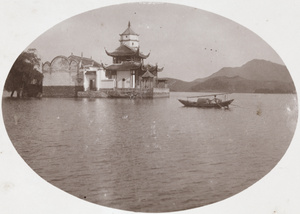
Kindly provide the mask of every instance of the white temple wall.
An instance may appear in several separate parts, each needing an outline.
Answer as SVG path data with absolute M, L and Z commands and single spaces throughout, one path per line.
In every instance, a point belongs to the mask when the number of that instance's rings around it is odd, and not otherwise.
M 125 35 L 121 36 L 122 45 L 123 44 L 136 49 L 137 47 L 138 49 L 139 45 L 138 36 L 136 35 Z M 128 40 L 130 41 L 127 41 Z
M 130 71 L 118 71 L 117 74 L 117 88 L 131 88 L 131 84 L 130 79 L 131 79 L 131 75 Z
M 75 86 L 76 82 L 76 73 L 75 75 L 68 72 L 59 72 L 55 73 L 44 73 L 43 86 Z

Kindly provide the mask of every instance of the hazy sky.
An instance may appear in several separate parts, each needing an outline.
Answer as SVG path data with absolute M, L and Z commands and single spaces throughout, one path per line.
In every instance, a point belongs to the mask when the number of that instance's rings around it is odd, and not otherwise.
M 50 61 L 56 56 L 61 55 L 68 56 L 72 53 L 79 56 L 82 52 L 85 57 L 92 57 L 94 60 L 108 64 L 112 63 L 112 58 L 106 55 L 104 47 L 109 51 L 115 50 L 119 45 L 119 34 L 123 32 L 127 27 L 129 20 L 133 30 L 139 34 L 140 44 L 141 51 L 145 54 L 151 51 L 150 56 L 144 62 L 152 64 L 158 63 L 159 67 L 164 67 L 163 73 L 159 73 L 159 77 L 169 77 L 181 79 L 187 81 L 191 81 L 197 78 L 201 78 L 206 77 L 224 67 L 233 67 L 240 66 L 253 59 L 263 59 L 278 63 L 283 64 L 282 60 L 271 47 L 258 36 L 242 26 L 223 17 L 198 9 L 185 6 L 170 4 L 129 3 L 101 8 L 75 16 L 53 27 L 36 39 L 29 47 L 37 49 L 41 57 L 43 62 Z

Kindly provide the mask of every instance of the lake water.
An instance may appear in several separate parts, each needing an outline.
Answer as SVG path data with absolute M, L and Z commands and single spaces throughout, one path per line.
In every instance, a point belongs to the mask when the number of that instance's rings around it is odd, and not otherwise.
M 130 99 L 75 99 L 53 98 L 31 99 L 3 99 L 3 115 L 7 131 L 13 144 L 21 156 L 32 169 L 47 181 L 65 191 L 82 199 L 105 206 L 119 209 L 144 212 L 161 212 L 181 210 L 198 207 L 216 202 L 238 193 L 250 186 L 264 176 L 275 166 L 285 153 L 292 139 L 295 130 L 298 113 L 296 95 L 252 94 L 232 94 L 228 97 L 236 99 L 229 110 L 191 108 L 183 107 L 176 98 L 184 98 L 192 93 L 171 93 L 170 98 L 128 100 Z

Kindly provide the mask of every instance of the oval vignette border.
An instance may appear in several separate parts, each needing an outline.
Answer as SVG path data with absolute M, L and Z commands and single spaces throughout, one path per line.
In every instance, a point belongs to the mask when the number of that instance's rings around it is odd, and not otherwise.
M 284 157 L 274 169 L 256 184 L 229 199 L 185 212 L 192 213 L 196 213 L 200 211 L 204 213 L 216 213 L 217 210 L 227 213 L 239 213 L 243 210 L 247 213 L 259 213 L 266 210 L 270 213 L 279 213 L 283 211 L 287 213 L 298 206 L 294 197 L 300 194 L 300 189 L 290 194 L 290 204 L 286 203 L 287 190 L 298 189 L 297 180 L 300 180 L 300 173 L 296 163 L 298 163 L 300 158 L 296 156 L 299 146 L 294 143 L 299 140 L 298 124 L 294 136 L 294 137 Z M 4 205 L 0 205 L 0 210 L 8 211 L 9 207 L 15 206 L 26 205 L 30 206 L 40 200 L 33 198 L 27 197 L 24 202 L 24 195 L 28 197 L 28 193 L 24 194 L 24 187 L 30 181 L 29 188 L 35 181 L 38 184 L 32 192 L 47 195 L 50 188 L 51 190 L 50 201 L 55 202 L 56 195 L 60 200 L 65 194 L 52 185 L 46 183 L 39 178 L 37 174 L 30 169 L 15 150 L 6 133 L 1 113 L 1 133 L 0 160 L 1 171 L 0 174 L 0 199 L 5 202 Z M 5 37 L 1 40 L 5 54 L 2 53 L 2 57 L 5 61 L 1 66 L 2 70 L 1 83 L 2 88 L 11 66 L 18 55 L 29 43 L 45 32 L 41 29 L 47 30 L 53 26 L 52 22 L 56 24 L 66 19 L 84 12 L 101 7 L 124 3 L 133 3 L 137 1 L 113 1 L 109 3 L 96 3 L 96 1 L 86 1 L 78 0 L 73 4 L 67 1 L 63 3 L 55 2 L 61 5 L 60 11 L 65 10 L 68 6 L 77 8 L 55 18 L 51 17 L 51 21 L 50 25 L 46 22 L 45 27 L 37 26 L 37 29 L 30 28 L 29 32 L 24 32 L 24 27 L 19 28 L 15 21 L 21 20 L 30 21 L 32 17 L 25 17 L 21 18 L 15 10 L 13 3 L 1 2 L 8 11 L 3 14 L 12 14 L 7 20 L 2 18 L 2 29 L 6 29 L 8 35 L 15 35 L 7 41 Z M 194 7 L 211 12 L 229 19 L 249 29 L 266 41 L 278 54 L 286 65 L 290 73 L 297 88 L 299 84 L 299 79 L 297 75 L 297 69 L 300 70 L 295 57 L 300 55 L 297 49 L 300 45 L 299 39 L 300 35 L 299 29 L 300 23 L 300 17 L 294 17 L 294 23 L 289 22 L 289 11 L 282 10 L 282 22 L 278 25 L 283 27 L 286 22 L 290 25 L 286 29 L 278 29 L 274 33 L 272 42 L 279 42 L 283 39 L 282 45 L 286 45 L 291 47 L 291 56 L 286 55 L 288 48 L 277 45 L 276 49 L 266 38 L 261 35 L 267 32 L 253 31 L 252 27 L 256 25 L 268 26 L 268 24 L 258 23 L 251 21 L 253 17 L 243 17 L 243 21 L 251 23 L 250 27 L 229 16 L 230 12 L 218 13 L 218 11 L 222 11 L 222 7 L 235 7 L 244 5 L 234 0 L 227 1 L 226 4 L 218 0 L 212 1 L 204 1 L 199 3 L 188 1 L 186 5 L 179 1 L 163 1 L 167 3 L 180 4 Z M 100 209 L 101 206 L 92 204 L 87 202 L 80 202 L 77 198 L 66 196 L 66 203 L 73 202 L 71 203 L 73 213 L 93 213 L 103 211 L 107 213 L 133 213 L 126 211 L 118 211 L 108 208 L 104 208 Z M 282 1 L 276 6 L 271 0 L 266 0 L 264 5 L 273 5 L 269 8 L 257 12 L 258 17 L 264 17 L 264 10 L 270 15 L 269 22 L 273 19 L 278 20 L 276 11 L 279 11 L 281 6 L 285 9 L 292 9 L 293 4 Z M 57 210 L 64 207 L 64 203 L 58 201 L 50 206 L 58 206 L 47 211 L 49 206 L 46 201 L 35 208 L 32 213 L 39 213 L 40 209 L 46 211 L 45 213 L 68 213 L 70 208 L 63 210 Z M 47 7 L 39 8 L 39 2 L 35 8 L 35 0 L 27 0 L 24 6 L 24 11 L 35 13 L 41 16 Z M 288 34 L 282 30 L 289 32 L 294 29 L 295 33 L 298 29 L 298 38 L 286 38 L 283 36 Z M 272 193 L 276 196 L 266 199 L 258 199 L 261 194 L 266 195 L 265 191 L 270 191 L 269 197 Z M 54 11 L 56 5 L 47 1 L 45 5 L 49 6 L 49 11 Z M 248 9 L 253 10 L 260 4 L 258 0 L 250 2 L 253 6 Z M 268 182 L 270 186 L 279 184 L 278 188 L 270 190 L 266 187 Z M 244 207 L 240 209 L 232 207 L 236 202 L 244 202 L 239 206 Z M 16 167 L 20 167 L 20 170 L 4 171 L 12 167 Z M 32 210 L 30 207 L 24 207 L 25 214 Z M 288 175 L 294 175 L 293 180 L 282 180 L 288 178 Z M 82 6 L 79 2 L 88 2 L 86 6 Z M 15 200 L 11 200 L 13 195 L 19 196 Z M 245 5 L 238 13 L 246 10 Z M 11 213 L 15 213 L 16 209 L 11 209 Z M 273 33 L 266 33 L 269 38 Z M 247 197 L 246 190 L 247 190 L 249 200 L 245 200 Z M 207 5 L 215 5 L 216 9 L 212 10 L 213 6 Z M 270 12 L 276 7 L 275 13 Z M 11 159 L 16 161 L 10 164 Z M 277 198 L 278 194 L 283 200 Z M 244 199 L 239 199 L 242 194 Z M 6 192 L 7 188 L 12 190 Z M 10 182 L 11 177 L 15 178 Z M 261 190 L 257 187 L 264 187 Z M 21 34 L 25 34 L 23 39 Z M 16 46 L 16 44 L 21 44 L 21 46 Z M 24 15 L 23 11 L 19 14 Z M 1 166 L 3 161 L 4 167 Z M 278 192 L 282 193 L 281 197 Z M 39 20 L 37 24 L 41 24 Z M 20 160 L 24 162 L 20 164 Z M 277 176 L 282 176 L 281 179 Z

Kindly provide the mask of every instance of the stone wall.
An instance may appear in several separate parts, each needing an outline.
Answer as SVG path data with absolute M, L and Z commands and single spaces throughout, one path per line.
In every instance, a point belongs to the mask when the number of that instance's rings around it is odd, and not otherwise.
M 153 88 L 153 98 L 161 98 L 168 97 L 170 96 L 170 92 L 169 88 Z
M 106 98 L 108 97 L 107 93 L 106 93 L 102 91 L 79 91 L 78 90 L 77 97 L 82 98 Z

